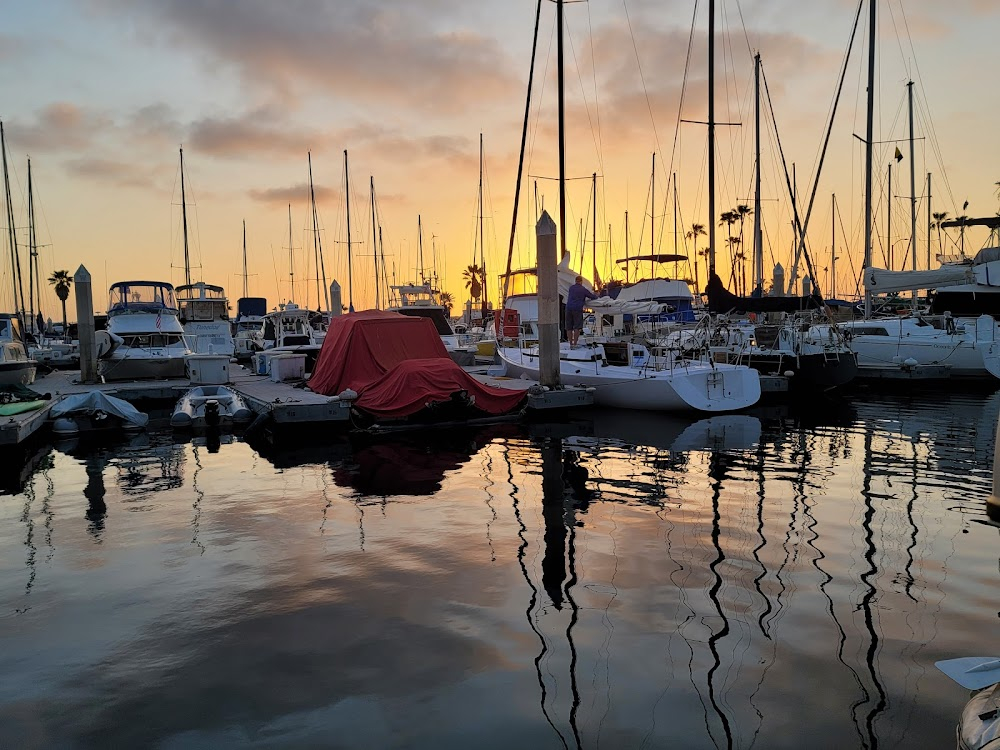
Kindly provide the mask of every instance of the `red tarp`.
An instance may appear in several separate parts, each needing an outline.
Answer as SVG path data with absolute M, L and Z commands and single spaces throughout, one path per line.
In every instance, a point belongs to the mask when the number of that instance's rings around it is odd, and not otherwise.
M 378 311 L 365 311 L 333 317 L 309 382 L 310 390 L 325 395 L 336 395 L 349 388 L 359 394 L 356 404 L 358 408 L 380 417 L 405 417 L 420 411 L 428 402 L 448 402 L 454 392 L 465 391 L 472 397 L 477 408 L 489 414 L 503 414 L 515 408 L 525 396 L 522 392 L 494 388 L 481 384 L 450 359 L 431 320 Z

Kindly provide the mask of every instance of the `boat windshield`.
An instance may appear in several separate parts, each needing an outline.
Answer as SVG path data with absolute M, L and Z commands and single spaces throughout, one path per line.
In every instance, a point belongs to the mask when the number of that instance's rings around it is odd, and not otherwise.
M 140 282 L 125 282 L 114 284 L 111 288 L 108 309 L 109 314 L 131 311 L 139 312 L 169 310 L 176 311 L 177 306 L 172 285 L 166 283 L 156 282 L 138 281 Z
M 537 294 L 537 273 L 535 269 L 524 269 L 512 271 L 508 278 L 509 279 L 507 289 L 508 295 L 529 294 Z M 501 288 L 504 286 L 501 280 Z

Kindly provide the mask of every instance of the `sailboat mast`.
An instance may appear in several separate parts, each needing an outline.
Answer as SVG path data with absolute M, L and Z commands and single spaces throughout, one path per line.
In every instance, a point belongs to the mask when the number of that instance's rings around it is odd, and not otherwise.
M 345 191 L 347 221 L 346 219 L 347 239 L 348 267 L 348 282 L 349 312 L 354 313 L 353 296 L 352 253 L 351 238 L 351 223 L 349 178 L 348 157 L 348 152 L 345 148 L 344 153 Z
M 418 259 L 419 263 L 418 276 L 420 285 L 426 282 L 424 271 L 422 236 L 422 226 L 421 215 L 418 214 Z
M 317 289 L 317 306 L 321 306 L 324 296 L 320 290 L 320 282 L 325 292 L 326 305 L 328 312 L 330 307 L 329 292 L 327 288 L 325 273 L 325 265 L 323 260 L 322 247 L 318 224 L 318 214 L 315 197 L 311 160 L 311 152 L 307 152 L 308 158 L 309 183 L 314 239 L 314 254 L 317 273 L 316 285 Z
M 191 285 L 190 265 L 189 246 L 186 207 L 185 184 L 183 158 L 183 148 L 180 148 L 180 169 L 181 187 L 182 209 L 182 222 L 184 250 L 185 285 Z
M 628 212 L 626 209 L 625 214 L 625 244 L 626 254 L 625 256 L 626 260 L 625 267 L 626 283 L 629 283 L 629 265 L 628 261 L 629 253 L 629 229 Z
M 759 289 L 763 297 L 763 262 L 761 217 L 760 213 L 761 201 L 761 170 L 760 166 L 761 152 L 760 101 L 760 54 L 758 53 L 754 56 L 755 86 L 755 153 L 754 200 L 753 253 L 754 271 L 754 290 Z
M 289 247 L 288 245 L 289 255 L 290 292 L 289 301 L 294 301 L 295 294 L 294 291 L 294 260 L 293 253 L 292 230 L 291 206 L 289 203 L 288 208 Z
M 709 1 L 708 48 L 708 175 L 708 208 L 709 278 L 715 275 L 715 255 L 716 251 L 715 232 L 715 101 L 714 78 L 715 14 L 715 0 Z
M 678 224 L 678 201 L 677 178 L 676 172 L 672 174 L 673 197 L 673 212 L 674 234 L 674 254 L 678 256 L 678 233 L 679 229 Z M 678 278 L 678 262 L 675 258 L 674 265 L 674 278 Z
M 831 224 L 832 227 L 831 248 L 831 267 L 830 294 L 832 298 L 836 299 L 836 242 L 836 195 L 832 194 L 832 201 Z
M 483 188 L 484 157 L 483 140 L 483 134 L 480 132 L 480 163 L 479 186 L 479 239 L 481 259 L 480 272 L 482 280 L 481 316 L 484 321 L 485 319 L 488 307 L 488 286 L 485 259 L 484 233 Z
M 29 237 L 29 317 L 26 328 L 35 331 L 35 297 L 37 258 L 37 247 L 35 233 L 31 164 L 30 157 L 27 161 L 28 207 Z
M 650 270 L 650 278 L 654 278 L 654 263 L 653 258 L 655 254 L 655 162 L 655 152 L 653 152 L 652 157 L 651 188 L 650 213 L 651 219 L 650 256 L 651 269 Z
M 563 0 L 557 0 L 557 52 L 558 108 L 558 150 L 559 172 L 559 216 L 560 254 L 559 263 L 566 255 L 566 207 L 565 184 L 565 122 L 564 99 L 563 8 L 564 4 Z
M 11 260 L 11 273 L 13 296 L 12 300 L 17 312 L 21 313 L 23 318 L 24 302 L 19 253 L 17 247 L 17 240 L 6 153 L 6 143 L 3 131 L 3 125 L 0 121 L 0 152 L 2 156 L 5 192 L 6 208 Z
M 375 285 L 375 309 L 379 309 L 378 248 L 376 234 L 375 192 L 373 174 L 370 178 L 371 206 L 372 228 L 373 242 L 372 251 L 374 263 Z
M 910 202 L 911 214 L 911 254 L 912 270 L 917 271 L 917 238 L 916 231 L 917 209 L 917 199 L 915 191 L 915 162 L 914 139 L 913 92 L 913 80 L 907 83 L 908 90 L 909 132 L 910 178 L 911 198 Z M 915 288 L 912 292 L 912 307 L 915 312 L 917 308 L 917 291 Z
M 870 268 L 872 260 L 872 190 L 874 95 L 875 73 L 876 15 L 876 0 L 869 0 L 870 11 L 869 18 L 869 38 L 868 61 L 865 157 L 865 212 L 864 243 L 864 269 Z M 871 293 L 866 284 L 864 314 L 866 319 L 871 316 L 872 306 Z
M 886 205 L 886 245 L 888 252 L 889 270 L 894 270 L 893 248 L 891 234 L 891 224 L 892 218 L 891 214 L 892 208 L 892 164 L 890 160 L 888 167 Z
M 248 273 L 247 264 L 246 241 L 246 223 L 244 219 L 242 223 L 243 225 L 243 297 L 248 297 Z
M 593 247 L 593 273 L 592 280 L 595 285 L 598 277 L 597 266 L 597 241 L 596 237 L 597 217 L 597 208 L 596 204 L 597 198 L 597 174 L 596 171 L 593 175 L 593 225 L 592 229 Z

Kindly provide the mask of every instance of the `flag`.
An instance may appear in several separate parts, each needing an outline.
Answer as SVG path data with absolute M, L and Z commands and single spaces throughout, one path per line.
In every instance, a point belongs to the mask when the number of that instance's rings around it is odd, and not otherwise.
M 594 269 L 594 278 L 593 287 L 595 291 L 600 291 L 603 287 L 603 283 L 595 265 Z
M 895 153 L 894 157 L 896 162 L 898 162 L 902 160 L 903 159 L 903 155 L 897 145 L 895 149 Z

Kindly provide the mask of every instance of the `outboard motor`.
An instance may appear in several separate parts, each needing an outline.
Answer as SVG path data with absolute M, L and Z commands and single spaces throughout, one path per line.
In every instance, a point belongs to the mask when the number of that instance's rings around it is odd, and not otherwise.
M 218 427 L 220 423 L 220 412 L 218 399 L 209 399 L 205 405 L 205 417 L 206 425 L 210 427 Z

